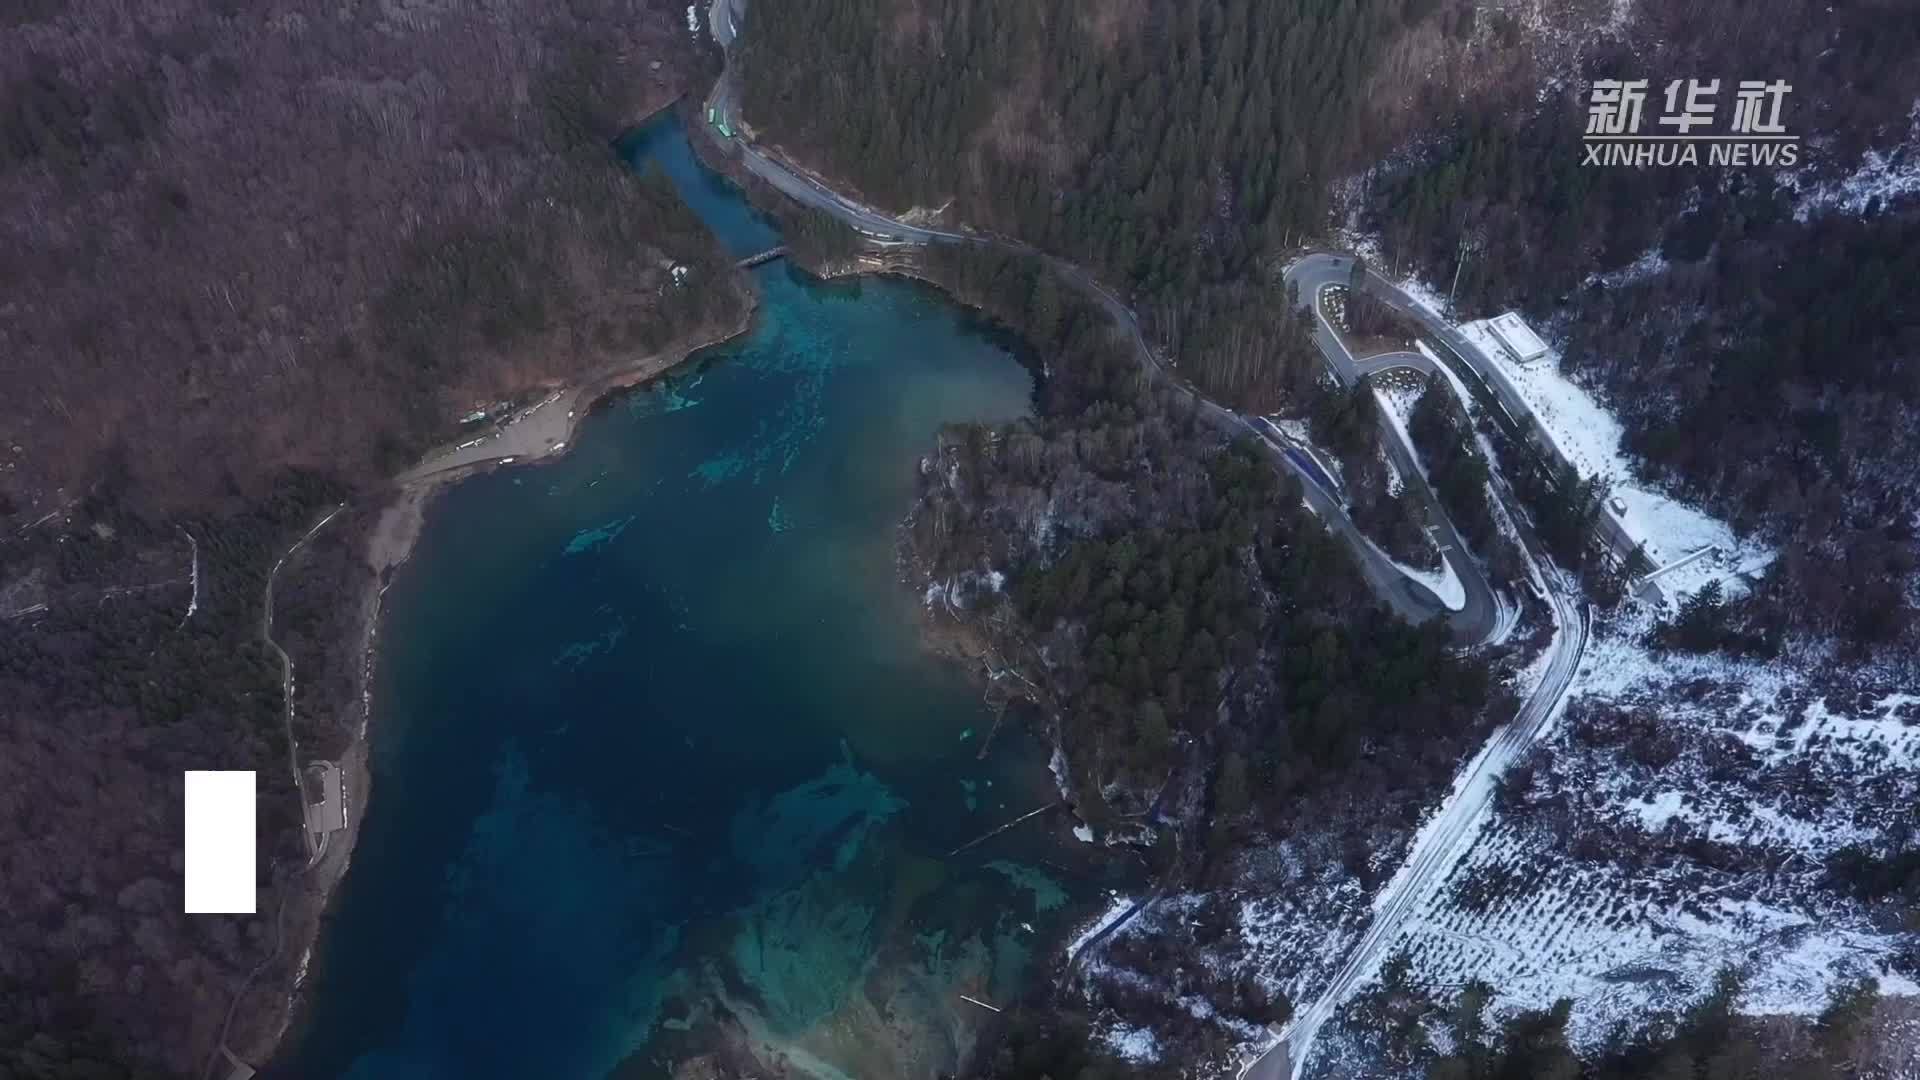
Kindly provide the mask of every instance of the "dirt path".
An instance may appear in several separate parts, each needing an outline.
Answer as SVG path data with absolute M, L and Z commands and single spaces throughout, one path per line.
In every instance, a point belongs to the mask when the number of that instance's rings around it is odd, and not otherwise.
M 489 431 L 433 454 L 395 478 L 397 486 L 408 488 L 469 467 L 536 460 L 563 451 L 570 444 L 580 419 L 597 401 L 614 391 L 638 384 L 672 371 L 697 351 L 730 340 L 750 327 L 758 295 L 748 292 L 745 313 L 735 325 L 700 332 L 669 348 L 637 361 L 610 366 L 587 376 L 574 386 L 553 390 L 534 404 L 515 411 Z

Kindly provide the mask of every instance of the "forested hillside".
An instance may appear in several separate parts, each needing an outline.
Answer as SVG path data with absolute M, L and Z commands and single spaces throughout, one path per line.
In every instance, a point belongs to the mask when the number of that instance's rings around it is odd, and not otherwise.
M 968 248 L 930 250 L 925 271 L 1025 335 L 1045 362 L 1038 417 L 996 429 L 962 426 L 942 432 L 906 534 L 911 566 L 926 577 L 937 634 L 957 625 L 978 638 L 993 671 L 1011 665 L 1039 705 L 1076 813 L 1104 838 L 1141 845 L 1168 891 L 1209 904 L 1180 920 L 1182 931 L 1225 946 L 1249 854 L 1296 846 L 1325 853 L 1311 873 L 1346 890 L 1371 890 L 1466 752 L 1512 704 L 1491 676 L 1489 658 L 1454 654 L 1440 625 L 1410 627 L 1381 610 L 1343 548 L 1302 506 L 1297 482 L 1260 445 L 1217 430 L 1182 392 L 1146 378 L 1130 343 L 1097 307 L 1051 283 L 1041 262 Z M 1115 943 L 1089 990 L 1089 1006 L 1153 1026 L 1174 1058 L 1219 1062 L 1221 1024 L 1260 1024 L 1285 1018 L 1293 1003 L 1233 966 L 1202 964 L 1170 935 L 1146 934 Z M 1081 1003 L 1071 988 L 1015 1019 L 1006 1045 L 980 1063 L 987 1076 L 1032 1076 L 1072 1061 L 1105 1076 L 1071 1032 Z M 1189 1013 L 1163 1000 L 1175 985 L 1218 1012 Z M 1315 920 L 1330 915 L 1301 895 Z
M 1433 1080 L 1717 1080 L 1774 1075 L 1803 1080 L 1899 1080 L 1920 1063 L 1920 1014 L 1911 998 L 1883 998 L 1870 984 L 1850 983 L 1835 993 L 1818 1016 L 1756 1018 L 1739 1015 L 1737 1007 L 1743 987 L 1733 972 L 1723 972 L 1712 992 L 1683 1012 L 1658 1017 L 1649 1034 L 1620 1034 L 1603 1050 L 1582 1056 L 1567 1045 L 1568 1004 L 1551 1003 L 1498 1022 L 1486 1014 L 1493 989 L 1479 982 L 1441 990 L 1419 988 L 1409 978 L 1406 964 L 1391 961 L 1378 984 L 1354 1003 L 1354 1014 L 1383 1058 Z
M 1150 326 L 1206 383 L 1237 396 L 1272 396 L 1273 348 L 1284 316 L 1265 257 L 1323 223 L 1330 198 L 1327 181 L 1367 161 L 1362 105 L 1364 82 L 1379 49 L 1431 5 L 1420 0 L 1180 4 L 1143 0 L 1101 5 L 1000 0 L 936 6 L 888 0 L 799 0 L 753 9 L 738 57 L 747 120 L 779 145 L 885 207 L 944 209 L 949 220 L 1008 233 L 1095 268 L 1130 291 Z
M 45 4 L 0 35 L 0 274 L 7 302 L 0 310 L 0 423 L 11 436 L 0 511 L 11 512 L 90 485 L 117 444 L 131 474 L 131 488 L 155 506 L 258 490 L 259 465 L 321 463 L 362 478 L 409 464 L 451 418 L 545 377 L 652 347 L 714 313 L 696 290 L 663 291 L 666 259 L 699 260 L 704 238 L 665 230 L 661 198 L 608 164 L 607 141 L 625 123 L 678 94 L 690 56 L 653 72 L 642 58 L 676 33 L 667 13 L 649 18 L 629 0 L 510 7 L 495 18 L 424 6 L 353 4 L 318 19 L 292 5 L 249 5 L 225 11 L 159 1 L 132 6 L 132 19 L 95 21 L 81 5 Z
M 1519 307 L 1559 333 L 1566 367 L 1598 391 L 1620 418 L 1653 479 L 1735 523 L 1781 540 L 1784 552 L 1758 601 L 1739 613 L 1751 633 L 1839 639 L 1861 651 L 1886 648 L 1912 632 L 1912 520 L 1920 504 L 1920 475 L 1912 466 L 1913 431 L 1920 420 L 1920 312 L 1901 283 L 1919 274 L 1920 201 L 1885 177 L 1907 169 L 1920 140 L 1911 124 L 1920 78 L 1905 59 L 1920 49 L 1920 13 L 1901 5 L 1667 5 L 1639 10 L 1626 38 L 1591 57 L 1581 74 L 1601 77 L 1719 76 L 1724 113 L 1734 79 L 1767 77 L 1793 85 L 1783 120 L 1803 141 L 1802 168 L 1581 168 L 1585 99 L 1555 94 L 1488 112 L 1464 107 L 1442 117 L 1416 154 L 1375 171 L 1352 207 L 1398 262 L 1443 282 L 1458 269 L 1460 304 L 1472 313 Z M 1869 150 L 1895 163 L 1874 176 Z
M 662 179 L 633 176 L 608 148 L 623 126 L 679 94 L 709 61 L 686 47 L 680 10 L 634 0 L 449 5 L 357 2 L 329 5 L 37 0 L 0 6 L 0 642 L 0 889 L 10 921 L 0 936 L 0 1076 L 157 1078 L 201 1074 L 244 976 L 274 952 L 275 913 L 305 859 L 284 726 L 280 662 L 260 638 L 268 567 L 334 505 L 351 504 L 277 579 L 276 636 L 300 665 L 294 732 L 306 753 L 338 754 L 357 721 L 362 607 L 372 580 L 363 544 L 389 475 L 456 431 L 461 414 L 609 364 L 636 361 L 684 336 L 736 320 L 743 304 L 728 262 Z M 259 917 L 184 917 L 179 893 L 182 772 L 189 769 L 256 769 L 260 783 Z M 236 1009 L 230 1042 L 243 1053 L 263 1052 L 281 1018 L 302 940 L 290 941 Z M 717 288 L 672 289 L 667 271 L 677 262 Z
M 1227 404 L 1315 415 L 1314 437 L 1358 464 L 1369 401 L 1317 396 L 1284 358 L 1289 337 L 1277 268 L 1301 246 L 1363 245 L 1380 272 L 1450 286 L 1467 318 L 1518 308 L 1558 347 L 1569 372 L 1621 420 L 1643 484 L 1703 507 L 1780 551 L 1748 602 L 1697 601 L 1647 640 L 1656 648 L 1742 651 L 1852 672 L 1873 685 L 1912 685 L 1920 476 L 1910 461 L 1920 420 L 1920 327 L 1909 291 L 1920 210 L 1915 166 L 1920 12 L 1899 4 L 1507 2 L 1040 5 L 805 0 L 749 15 L 738 65 L 754 136 L 880 207 L 1012 236 L 1084 265 L 1124 294 L 1185 377 Z M 1236 536 L 1252 477 L 1145 409 L 1112 411 L 1124 395 L 1044 414 L 1033 430 L 953 435 L 935 474 L 936 572 L 977 583 L 1011 568 L 1006 606 L 984 590 L 974 601 L 1038 635 L 1023 644 L 1046 661 L 1071 747 L 1094 743 L 1095 761 L 1070 761 L 1080 804 L 1132 828 L 1175 805 L 1211 813 L 1218 832 L 1278 828 L 1315 801 L 1271 761 L 1317 768 L 1361 801 L 1404 790 L 1371 774 L 1373 757 L 1456 751 L 1440 732 L 1373 727 L 1371 708 L 1397 699 L 1392 634 L 1323 635 L 1311 666 L 1348 690 L 1344 657 L 1362 657 L 1367 677 L 1341 727 L 1372 741 L 1357 758 L 1317 757 L 1313 711 L 1289 696 L 1308 671 L 1237 643 L 1294 627 L 1230 592 L 1313 598 L 1317 585 L 1287 575 L 1308 542 L 1285 521 Z M 1127 1051 L 1116 1032 L 1139 1032 L 1160 1065 L 1206 1059 L 1205 1036 L 1158 1050 L 1203 1014 L 1245 1046 L 1263 1008 L 1213 983 L 1253 951 L 1274 980 L 1304 979 L 1287 927 L 1339 922 L 1292 908 L 1357 882 L 1370 894 L 1369 860 L 1392 861 L 1396 838 L 1385 828 L 1328 879 L 1326 847 L 1287 847 L 1269 876 L 1251 855 L 1241 864 L 1264 889 L 1189 895 L 1109 949 L 1113 978 L 1077 982 L 1062 1015 L 1017 1030 L 982 1074 L 1006 1078 L 1108 1069 L 1073 1036 Z M 1565 1011 L 1511 1012 L 1503 1028 L 1472 1003 L 1419 1006 L 1435 1039 L 1417 1063 L 1388 1047 L 1384 1075 L 1680 1077 L 1748 1075 L 1761 1061 L 1794 1074 L 1899 1076 L 1904 1065 L 1867 1047 L 1915 1043 L 1910 1001 L 1842 1005 L 1819 1024 L 1741 1020 L 1724 994 L 1579 1061 L 1566 1046 Z M 1739 80 L 1781 80 L 1794 86 L 1784 119 L 1800 137 L 1800 167 L 1604 169 L 1580 164 L 1592 80 L 1647 78 L 1650 122 L 1669 79 L 1718 79 L 1723 124 Z M 1476 421 L 1502 458 L 1524 446 L 1429 393 L 1408 418 L 1438 491 L 1472 543 L 1497 533 Z M 1592 524 L 1609 503 L 1604 479 L 1545 469 L 1506 475 L 1564 567 L 1602 568 Z M 1122 479 L 1116 460 L 1180 447 L 1213 465 Z M 1267 690 L 1288 701 L 1279 721 L 1244 729 L 1228 718 Z M 1289 810 L 1235 819 L 1243 783 Z M 1588 574 L 1595 602 L 1612 605 L 1628 570 Z M 1190 699 L 1193 678 L 1226 683 L 1213 715 Z M 1178 776 L 1209 772 L 1204 799 L 1180 805 Z M 1410 767 L 1412 787 L 1452 765 Z
M 1301 507 L 1296 482 L 1251 441 L 1232 442 L 1198 416 L 1182 394 L 1147 382 L 1130 350 L 1097 309 L 1072 296 L 1033 345 L 1049 359 L 1040 419 L 1001 430 L 963 428 L 942 439 L 943 463 L 915 515 L 911 535 L 918 564 L 937 579 L 982 579 L 996 570 L 1006 575 L 1024 644 L 1040 648 L 1086 817 L 1103 822 L 1115 810 L 1139 812 L 1181 758 L 1174 740 L 1199 740 L 1213 750 L 1198 761 L 1240 756 L 1232 789 L 1211 816 L 1226 829 L 1256 805 L 1270 825 L 1288 820 L 1303 794 L 1356 780 L 1363 744 L 1405 744 L 1409 758 L 1451 768 L 1447 747 L 1473 726 L 1488 689 L 1482 665 L 1450 655 L 1440 626 L 1407 627 L 1377 608 L 1342 547 Z M 952 248 L 935 255 L 934 272 L 1028 335 L 1040 335 L 1032 297 L 1052 292 L 1038 284 L 1049 271 L 1032 261 Z
M 1379 239 L 1387 265 L 1458 286 L 1463 311 L 1485 314 L 1520 306 L 1565 343 L 1566 364 L 1602 392 L 1657 481 L 1737 523 L 1786 542 L 1767 595 L 1740 612 L 1752 635 L 1832 636 L 1881 652 L 1913 630 L 1912 603 L 1888 583 L 1906 579 L 1915 488 L 1905 451 L 1915 419 L 1915 312 L 1890 283 L 1913 277 L 1913 186 L 1885 182 L 1908 171 L 1920 77 L 1904 60 L 1920 48 L 1920 15 L 1902 5 L 1685 5 L 1371 0 L 1352 4 L 1012 4 L 986 0 L 937 7 L 902 0 L 804 1 L 755 9 L 740 56 L 747 118 L 774 144 L 884 207 L 940 212 L 944 221 L 1009 233 L 1087 265 L 1128 291 L 1149 328 L 1203 388 L 1227 401 L 1272 409 L 1288 396 L 1272 344 L 1283 338 L 1273 264 L 1296 244 L 1352 222 Z M 1606 169 L 1581 166 L 1589 80 L 1604 77 L 1650 79 L 1649 118 L 1668 78 L 1720 78 L 1723 121 L 1739 79 L 1781 79 L 1795 87 L 1784 118 L 1803 139 L 1801 168 Z

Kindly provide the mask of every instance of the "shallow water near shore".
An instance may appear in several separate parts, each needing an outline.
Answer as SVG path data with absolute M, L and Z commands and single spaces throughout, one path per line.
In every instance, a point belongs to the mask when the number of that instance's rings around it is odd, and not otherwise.
M 1077 904 L 1098 892 L 1065 814 L 1048 814 L 956 857 L 952 849 L 1057 797 L 1042 746 L 1011 722 L 979 758 L 992 718 L 966 677 L 919 647 L 914 598 L 897 579 L 897 525 L 910 506 L 917 467 L 942 422 L 1013 419 L 1030 408 L 1031 379 L 1002 341 L 931 289 L 894 279 L 823 285 L 774 262 L 754 272 L 763 303 L 751 332 L 585 418 L 565 458 L 468 479 L 443 496 L 386 601 L 370 752 L 373 792 L 351 867 L 315 951 L 312 1015 L 274 1075 L 319 1078 L 658 1077 L 726 1031 L 731 1043 L 815 1076 L 929 1077 L 956 1064 L 989 1016 L 958 997 L 1004 1000 L 1016 994 Z M 665 117 L 630 141 L 636 163 L 657 162 L 731 251 L 747 255 L 779 241 L 737 192 L 695 162 L 676 119 Z

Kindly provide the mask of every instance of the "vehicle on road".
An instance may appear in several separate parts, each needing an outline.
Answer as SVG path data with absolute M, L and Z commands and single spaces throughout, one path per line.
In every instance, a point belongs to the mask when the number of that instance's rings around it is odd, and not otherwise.
M 1286 455 L 1296 464 L 1317 484 L 1330 494 L 1338 495 L 1340 491 L 1339 487 L 1327 473 L 1321 469 L 1317 462 L 1308 454 L 1296 447 L 1288 446 L 1285 450 Z

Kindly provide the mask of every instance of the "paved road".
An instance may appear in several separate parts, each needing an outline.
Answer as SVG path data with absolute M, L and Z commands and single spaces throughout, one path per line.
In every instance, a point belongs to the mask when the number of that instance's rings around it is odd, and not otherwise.
M 1304 500 L 1320 520 L 1353 551 L 1364 579 L 1381 602 L 1401 617 L 1415 624 L 1433 618 L 1445 618 L 1452 641 L 1463 647 L 1481 644 L 1490 637 L 1499 616 L 1491 590 L 1424 481 L 1417 484 L 1430 521 L 1441 525 L 1441 543 L 1450 549 L 1445 555 L 1466 587 L 1467 603 L 1462 611 L 1448 611 L 1427 587 L 1401 571 L 1354 525 L 1341 499 L 1324 489 L 1308 469 L 1286 455 L 1286 446 L 1248 419 L 1205 398 L 1171 371 L 1144 334 L 1130 306 L 1083 267 L 1061 260 L 1022 242 L 992 235 L 931 228 L 902 222 L 836 192 L 817 179 L 763 151 L 742 137 L 729 142 L 749 170 L 800 204 L 832 214 L 873 239 L 914 244 L 953 243 L 987 244 L 1046 261 L 1061 277 L 1098 303 L 1129 337 L 1149 374 L 1187 393 L 1195 400 L 1199 414 L 1230 435 L 1251 434 L 1276 466 L 1301 478 Z M 729 72 L 718 81 L 706 104 L 739 131 L 738 101 Z M 1338 372 L 1345 351 L 1329 332 L 1319 344 Z M 1402 458 L 1401 474 L 1418 478 L 1418 471 Z
M 301 801 L 303 833 L 309 853 L 309 867 L 318 857 L 312 832 L 305 830 L 305 790 L 299 760 L 299 751 L 293 725 L 295 684 L 293 663 L 290 657 L 273 638 L 273 582 L 283 564 L 345 508 L 345 504 L 340 504 L 314 525 L 277 560 L 269 571 L 263 593 L 263 608 L 261 636 L 265 644 L 279 659 L 283 668 L 283 718 L 289 753 L 289 766 L 297 796 Z
M 1531 411 L 1503 370 L 1475 346 L 1451 323 L 1369 268 L 1362 284 L 1363 289 L 1418 325 L 1441 347 L 1442 357 L 1452 363 L 1455 359 L 1482 384 L 1488 387 L 1512 417 L 1527 418 Z M 1352 263 L 1351 257 L 1323 253 L 1304 256 L 1289 271 L 1300 278 L 1303 296 L 1310 283 L 1315 290 L 1327 284 L 1349 284 Z
M 1513 720 L 1502 726 L 1468 766 L 1464 778 L 1418 837 L 1399 873 L 1375 899 L 1373 922 L 1319 997 L 1300 1010 L 1275 1045 L 1241 1072 L 1241 1080 L 1291 1080 L 1302 1075 L 1319 1030 L 1349 996 L 1376 973 L 1411 915 L 1442 883 L 1468 848 L 1490 806 L 1498 778 L 1531 748 L 1562 704 L 1583 653 L 1588 633 L 1588 615 L 1576 591 L 1553 571 L 1542 545 L 1530 529 L 1503 477 L 1495 474 L 1492 487 L 1519 531 L 1523 553 L 1546 582 L 1557 628 L 1544 674 Z M 1486 359 L 1447 324 L 1376 275 L 1368 275 L 1366 289 L 1412 317 L 1447 346 L 1439 354 L 1459 360 L 1475 374 Z M 1352 264 L 1346 257 L 1313 254 L 1296 263 L 1287 276 L 1314 305 L 1319 324 L 1315 331 L 1344 353 L 1319 314 L 1318 296 L 1326 284 L 1345 284 Z M 1350 364 L 1351 377 L 1395 366 L 1432 373 L 1435 364 L 1421 354 L 1399 353 Z
M 708 19 L 710 32 L 715 40 L 723 50 L 730 49 L 735 33 L 736 25 L 744 16 L 744 0 L 711 0 L 708 9 Z
M 1483 354 L 1455 326 L 1370 269 L 1361 284 L 1363 290 L 1419 326 L 1449 369 L 1467 385 L 1481 385 L 1498 402 L 1514 426 L 1532 438 L 1531 410 L 1499 365 Z M 1304 255 L 1287 269 L 1287 280 L 1296 285 L 1301 298 L 1317 298 L 1328 285 L 1350 285 L 1353 257 L 1328 253 Z M 1359 370 L 1365 373 L 1385 367 L 1407 366 L 1428 374 L 1438 369 L 1424 354 L 1402 352 L 1361 361 Z M 1529 449 L 1540 450 L 1538 442 L 1529 442 Z M 1404 358 L 1404 366 L 1394 362 Z
M 726 142 L 750 171 L 798 203 L 832 214 L 873 238 L 919 244 L 942 242 L 975 242 L 989 239 L 965 233 L 921 227 L 902 222 L 846 197 L 788 163 L 767 154 L 743 137 L 736 137 Z M 737 133 L 741 130 L 737 93 L 730 72 L 721 75 L 706 104 Z M 726 0 L 715 0 L 716 11 Z
M 1493 487 L 1519 528 L 1523 551 L 1547 583 L 1558 628 L 1544 675 L 1512 721 L 1503 726 L 1467 767 L 1466 777 L 1416 840 L 1402 871 L 1375 900 L 1375 920 L 1320 998 L 1301 1010 L 1274 1046 L 1243 1070 L 1242 1080 L 1290 1080 L 1301 1075 L 1319 1029 L 1356 987 L 1373 976 L 1410 914 L 1440 885 L 1468 846 L 1478 820 L 1489 808 L 1497 779 L 1535 742 L 1563 701 L 1587 641 L 1587 616 L 1576 593 L 1554 573 L 1503 480 L 1496 475 Z M 1363 575 L 1390 607 L 1412 618 L 1443 614 L 1431 594 L 1387 562 L 1350 521 L 1339 501 L 1273 439 L 1243 417 L 1205 399 L 1170 373 L 1144 336 L 1130 307 L 1083 269 L 1010 240 L 908 225 L 851 201 L 736 138 L 735 145 L 747 167 L 798 202 L 827 211 L 873 237 L 914 243 L 984 242 L 1044 258 L 1066 278 L 1100 303 L 1131 337 L 1148 371 L 1192 393 L 1201 413 L 1224 428 L 1254 434 L 1276 464 L 1300 475 L 1306 503 L 1356 551 Z M 1433 364 L 1420 354 L 1403 352 L 1356 362 L 1327 325 L 1317 303 L 1322 285 L 1345 284 L 1352 264 L 1344 257 L 1316 253 L 1294 263 L 1286 278 L 1314 308 L 1316 342 L 1344 384 L 1376 371 L 1402 368 L 1431 373 Z M 1496 618 L 1490 590 L 1430 491 L 1420 482 L 1419 490 L 1469 596 L 1467 608 L 1449 617 L 1456 641 L 1484 642 Z M 1479 371 L 1480 355 L 1457 330 L 1371 272 L 1364 287 L 1416 321 L 1484 382 L 1500 377 Z M 710 102 L 738 129 L 729 78 L 723 75 Z M 1419 474 L 1395 432 L 1388 440 L 1404 478 L 1419 482 Z
M 1404 483 L 1416 493 L 1443 558 L 1464 587 L 1466 606 L 1452 618 L 1454 626 L 1478 629 L 1482 641 L 1498 619 L 1498 602 L 1487 580 L 1418 467 L 1416 452 L 1396 425 L 1383 415 L 1381 419 L 1382 441 Z M 1285 281 L 1314 314 L 1314 341 L 1343 386 L 1351 386 L 1368 375 L 1407 369 L 1426 376 L 1437 370 L 1431 360 L 1419 353 L 1402 351 L 1356 360 L 1332 328 L 1321 305 L 1323 289 L 1330 284 L 1345 284 L 1351 263 L 1342 257 L 1315 255 L 1298 260 L 1285 274 Z
M 1412 914 L 1441 886 L 1477 834 L 1481 818 L 1489 812 L 1497 781 L 1510 765 L 1525 755 L 1561 705 L 1579 664 L 1588 634 L 1587 614 L 1568 588 L 1557 584 L 1549 593 L 1559 627 L 1545 674 L 1513 720 L 1502 727 L 1469 765 L 1464 781 L 1420 835 L 1396 879 L 1376 898 L 1374 921 L 1320 996 L 1300 1011 L 1275 1045 L 1243 1070 L 1240 1080 L 1292 1080 L 1302 1075 L 1318 1031 L 1352 993 L 1376 974 Z
M 1509 428 L 1520 433 L 1525 447 L 1558 466 L 1569 465 L 1549 441 L 1539 435 L 1541 427 L 1534 418 L 1531 408 L 1510 380 L 1504 368 L 1482 352 L 1451 323 L 1369 269 L 1362 288 L 1418 324 L 1437 347 L 1436 353 L 1468 386 L 1479 384 L 1503 408 Z M 1352 261 L 1336 254 L 1315 254 L 1302 259 L 1294 268 L 1306 278 L 1319 282 L 1347 283 Z M 1628 559 L 1638 543 L 1611 509 L 1602 507 L 1594 522 L 1600 538 L 1622 562 Z

